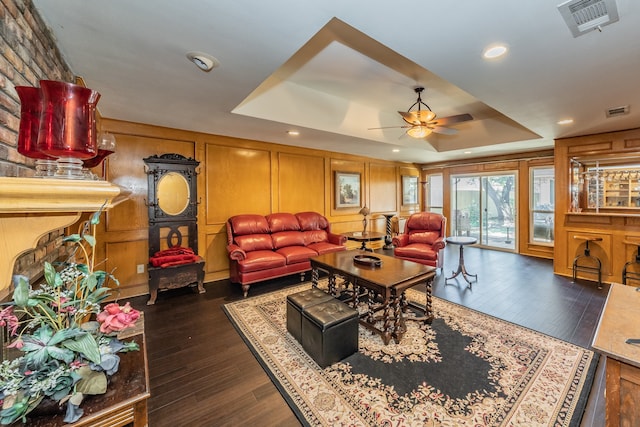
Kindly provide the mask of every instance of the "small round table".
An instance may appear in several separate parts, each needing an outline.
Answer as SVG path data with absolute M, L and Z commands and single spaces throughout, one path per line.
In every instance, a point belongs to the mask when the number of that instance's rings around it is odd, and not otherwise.
M 370 232 L 348 232 L 343 234 L 349 240 L 361 242 L 360 250 L 367 251 L 372 251 L 374 250 L 366 247 L 366 242 L 383 240 L 386 235 L 382 233 L 369 231 Z
M 462 274 L 462 276 L 467 283 L 469 288 L 473 287 L 472 286 L 472 282 L 467 277 L 474 277 L 477 283 L 477 274 L 471 274 L 467 272 L 465 267 L 464 262 L 463 250 L 465 245 L 469 245 L 477 243 L 477 239 L 475 237 L 457 236 L 446 237 L 446 242 L 449 243 L 459 245 L 459 261 L 457 271 L 452 271 L 452 276 L 445 278 L 445 283 L 446 285 L 448 280 L 456 278 L 458 275 Z

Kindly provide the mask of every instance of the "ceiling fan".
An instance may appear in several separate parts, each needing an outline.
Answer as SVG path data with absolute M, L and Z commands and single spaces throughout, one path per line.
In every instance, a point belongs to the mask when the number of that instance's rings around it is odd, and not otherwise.
M 421 94 L 424 90 L 424 87 L 417 87 L 413 89 L 417 94 L 417 101 L 409 108 L 407 112 L 399 111 L 398 112 L 407 124 L 403 126 L 393 126 L 377 128 L 369 128 L 369 130 L 395 128 L 402 128 L 407 129 L 406 133 L 413 138 L 424 138 L 433 132 L 438 134 L 451 135 L 458 133 L 456 129 L 449 128 L 445 126 L 472 120 L 474 118 L 469 114 L 462 114 L 436 119 L 436 115 L 427 104 L 422 101 Z M 423 105 L 427 109 L 422 109 Z

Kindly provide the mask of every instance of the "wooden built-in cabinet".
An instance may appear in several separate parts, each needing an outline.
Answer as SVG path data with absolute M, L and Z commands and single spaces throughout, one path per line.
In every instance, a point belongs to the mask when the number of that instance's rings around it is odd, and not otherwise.
M 631 130 L 556 140 L 555 151 L 556 191 L 554 273 L 571 277 L 573 260 L 576 256 L 584 253 L 585 241 L 575 236 L 588 236 L 602 239 L 589 244 L 590 252 L 602 261 L 602 281 L 610 283 L 620 283 L 625 262 L 634 260 L 637 252 L 637 245 L 628 243 L 640 242 L 640 128 Z M 596 274 L 580 272 L 577 277 L 584 279 L 597 280 Z

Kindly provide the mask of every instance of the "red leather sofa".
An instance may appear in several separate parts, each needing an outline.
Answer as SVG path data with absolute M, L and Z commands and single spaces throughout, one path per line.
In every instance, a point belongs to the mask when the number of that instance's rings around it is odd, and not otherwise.
M 321 214 L 314 212 L 294 213 L 274 213 L 266 216 L 251 214 L 238 215 L 229 218 L 226 224 L 228 241 L 227 249 L 230 261 L 230 282 L 241 284 L 244 295 L 246 298 L 251 284 L 270 279 L 301 272 L 301 280 L 304 280 L 304 273 L 310 270 L 310 258 L 321 254 L 346 250 L 346 237 L 331 233 L 329 221 Z
M 404 233 L 394 237 L 392 241 L 395 247 L 394 252 L 395 257 L 412 261 L 442 269 L 444 262 L 445 234 L 446 230 L 446 218 L 440 214 L 429 212 L 422 212 L 411 215 L 406 221 Z

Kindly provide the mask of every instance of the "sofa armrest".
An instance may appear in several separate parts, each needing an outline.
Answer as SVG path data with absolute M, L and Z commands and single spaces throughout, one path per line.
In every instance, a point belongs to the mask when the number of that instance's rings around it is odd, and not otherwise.
M 347 240 L 346 236 L 339 234 L 329 233 L 327 234 L 328 238 L 328 242 L 334 244 L 343 246 L 346 244 L 346 240 Z
M 230 260 L 240 261 L 244 260 L 246 257 L 246 252 L 243 250 L 238 246 L 234 244 L 229 244 L 228 246 L 227 244 L 227 249 L 229 256 Z
M 444 237 L 440 237 L 434 242 L 432 246 L 434 250 L 438 251 L 444 249 L 446 244 L 445 241 Z
M 393 246 L 397 246 L 399 247 L 406 246 L 408 243 L 409 234 L 401 234 L 396 236 L 392 239 Z

